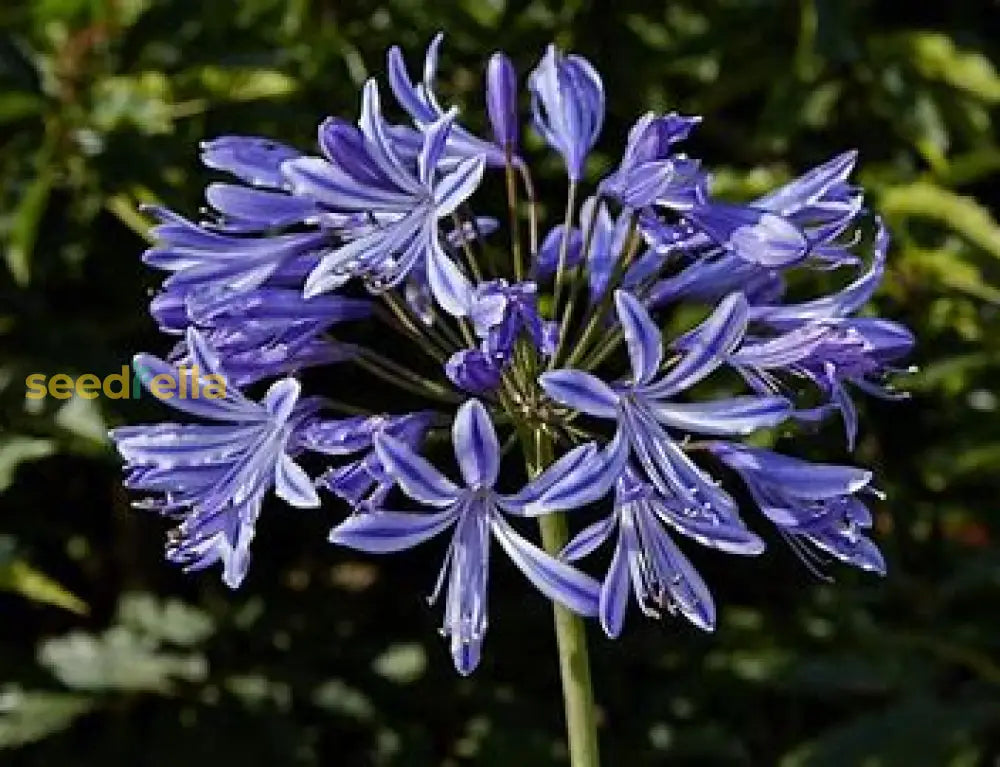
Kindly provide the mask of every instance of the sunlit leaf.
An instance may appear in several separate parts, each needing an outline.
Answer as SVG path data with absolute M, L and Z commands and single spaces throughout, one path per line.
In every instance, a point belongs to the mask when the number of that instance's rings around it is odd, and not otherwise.
M 971 197 L 962 195 L 928 182 L 920 181 L 888 188 L 881 193 L 880 206 L 886 216 L 902 218 L 913 217 L 931 219 L 954 231 L 989 253 L 1000 258 L 1000 227 L 987 209 Z
M 125 627 L 114 627 L 99 636 L 81 632 L 75 632 L 42 642 L 37 658 L 61 683 L 74 690 L 97 691 L 143 691 L 168 693 L 177 681 L 200 682 L 206 677 L 208 669 L 206 658 L 196 653 L 183 654 L 158 650 L 156 644 Z
M 214 66 L 206 66 L 198 69 L 194 75 L 200 87 L 208 98 L 224 101 L 246 101 L 281 98 L 293 93 L 299 88 L 296 80 L 284 73 L 275 70 L 244 68 L 226 68 Z
M 11 686 L 0 691 L 0 748 L 14 748 L 41 740 L 66 729 L 79 717 L 94 708 L 96 702 L 91 698 L 82 695 L 26 690 Z
M 0 493 L 8 487 L 14 479 L 14 474 L 20 464 L 45 457 L 50 455 L 57 449 L 55 443 L 50 439 L 14 434 L 0 434 Z
M 989 58 L 980 53 L 960 50 L 948 35 L 935 32 L 910 32 L 903 38 L 911 54 L 914 64 L 925 77 L 940 80 L 979 98 L 994 103 L 1000 101 L 1000 78 Z
M 16 593 L 32 601 L 56 606 L 80 614 L 85 614 L 88 610 L 86 604 L 53 579 L 23 561 L 15 561 L 0 565 L 0 590 Z

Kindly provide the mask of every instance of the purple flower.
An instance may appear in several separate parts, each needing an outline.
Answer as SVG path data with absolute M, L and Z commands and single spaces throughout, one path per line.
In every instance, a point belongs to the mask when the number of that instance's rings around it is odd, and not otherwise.
M 353 515 L 331 531 L 331 542 L 374 553 L 387 553 L 410 548 L 452 527 L 452 539 L 431 601 L 435 601 L 447 581 L 446 605 L 442 633 L 450 639 L 451 652 L 457 671 L 466 675 L 477 667 L 487 625 L 487 594 L 491 538 L 495 538 L 517 567 L 545 595 L 581 615 L 590 616 L 597 614 L 599 585 L 592 578 L 555 559 L 520 536 L 505 519 L 504 514 L 525 515 L 527 498 L 533 497 L 533 489 L 549 485 L 554 477 L 565 477 L 581 458 L 592 455 L 593 446 L 578 448 L 558 462 L 525 491 L 515 496 L 499 495 L 493 488 L 499 473 L 500 452 L 497 437 L 487 411 L 478 400 L 469 400 L 458 410 L 453 427 L 453 446 L 465 486 L 458 486 L 403 443 L 383 433 L 375 437 L 376 452 L 389 474 L 410 499 L 435 510 L 426 512 L 403 512 L 380 509 Z
M 881 383 L 889 373 L 900 372 L 893 364 L 909 354 L 914 344 L 912 333 L 902 325 L 888 320 L 851 317 L 869 300 L 882 279 L 889 238 L 885 227 L 878 220 L 873 261 L 868 270 L 839 292 L 799 304 L 774 304 L 749 307 L 748 318 L 764 332 L 748 338 L 729 356 L 729 361 L 757 391 L 778 389 L 774 373 L 782 372 L 811 381 L 843 415 L 849 448 L 853 449 L 857 432 L 857 414 L 852 400 L 844 385 L 848 383 L 876 396 L 890 398 L 900 396 Z
M 260 403 L 251 401 L 234 388 L 227 386 L 221 398 L 207 396 L 208 377 L 222 375 L 217 356 L 195 329 L 188 330 L 187 339 L 193 368 L 181 370 L 151 355 L 136 355 L 134 367 L 148 389 L 159 375 L 174 383 L 176 389 L 183 378 L 189 395 L 177 394 L 166 401 L 179 411 L 216 421 L 210 425 L 166 423 L 118 428 L 110 435 L 125 462 L 127 488 L 149 492 L 155 496 L 138 504 L 181 521 L 169 537 L 167 559 L 194 571 L 222 561 L 224 582 L 235 589 L 242 581 L 249 565 L 249 547 L 265 495 L 273 487 L 278 496 L 295 507 L 319 507 L 319 499 L 308 475 L 295 462 L 296 432 L 317 407 L 314 401 L 299 401 L 299 382 L 286 378 L 273 383 Z M 202 391 L 201 397 L 192 395 L 196 384 Z
M 865 570 L 885 574 L 885 562 L 879 550 L 862 532 L 872 526 L 871 511 L 856 497 L 860 492 L 870 491 L 871 472 L 851 467 L 812 463 L 792 458 L 764 449 L 722 442 L 711 444 L 711 452 L 741 476 L 759 509 L 778 529 L 807 563 L 811 554 L 807 543 L 841 560 Z
M 288 274 L 307 273 L 319 260 L 320 254 L 329 248 L 333 241 L 332 232 L 312 230 L 263 237 L 212 231 L 197 225 L 164 208 L 148 206 L 147 210 L 162 222 L 150 231 L 158 243 L 143 253 L 143 263 L 171 273 L 162 285 L 179 297 L 205 286 L 223 286 L 232 290 L 247 291 Z
M 395 484 L 373 448 L 375 436 L 381 433 L 387 434 L 413 449 L 417 448 L 423 440 L 435 415 L 429 412 L 417 412 L 401 416 L 359 416 L 336 420 L 313 419 L 300 430 L 297 441 L 305 449 L 332 457 L 361 456 L 340 466 L 332 467 L 321 475 L 316 482 L 317 486 L 326 489 L 347 502 L 356 510 L 373 508 L 381 505 Z
M 536 269 L 536 275 L 540 278 L 548 277 L 554 274 L 556 270 L 563 239 L 566 228 L 562 223 L 550 229 L 543 239 L 538 252 L 535 265 Z M 582 249 L 583 241 L 582 233 L 575 227 L 570 227 L 568 235 L 569 239 L 565 264 L 566 269 L 576 268 L 580 263 L 583 255 Z
M 495 358 L 507 362 L 518 338 L 523 334 L 529 339 L 536 350 L 544 356 L 553 353 L 557 330 L 555 323 L 543 321 L 538 313 L 537 302 L 537 285 L 533 282 L 511 284 L 502 278 L 482 283 L 477 286 L 473 306 L 470 315 L 476 335 L 483 340 L 483 351 Z
M 268 138 L 248 136 L 223 136 L 212 140 L 201 142 L 202 162 L 208 167 L 234 175 L 246 183 L 255 186 L 281 190 L 285 182 L 281 172 L 282 162 L 302 156 L 298 150 Z
M 696 259 L 675 275 L 660 279 L 653 284 L 646 295 L 646 305 L 656 308 L 684 299 L 712 303 L 734 291 L 742 291 L 750 304 L 766 302 L 780 298 L 785 288 L 780 269 L 760 266 L 719 248 L 713 248 L 710 252 Z M 669 254 L 670 249 L 662 245 L 655 250 Z
M 857 258 L 845 251 L 845 244 L 837 240 L 854 223 L 863 210 L 863 192 L 846 182 L 856 163 L 857 153 L 853 150 L 836 156 L 754 202 L 754 206 L 783 216 L 802 229 L 811 243 L 810 263 L 827 267 L 857 264 Z M 854 239 L 848 239 L 847 246 L 855 244 Z
M 390 47 L 387 57 L 389 85 L 396 99 L 422 132 L 446 115 L 446 110 L 440 106 L 435 95 L 435 83 L 440 47 L 444 37 L 443 33 L 437 33 L 429 45 L 425 57 L 422 82 L 417 86 L 410 80 L 402 53 L 398 46 Z M 490 166 L 501 167 L 505 166 L 510 125 L 504 133 L 496 135 L 495 145 L 474 136 L 461 126 L 456 125 L 449 133 L 443 155 L 443 163 L 449 166 L 461 160 L 482 157 Z M 492 68 L 488 72 L 487 105 L 492 122 L 494 111 L 494 97 L 504 99 L 508 104 L 510 96 L 506 93 L 499 95 L 491 92 L 494 82 Z M 412 143 L 407 133 L 395 132 L 396 139 L 402 144 Z M 516 124 L 514 124 L 515 136 L 511 150 L 516 151 Z M 501 73 L 500 78 L 508 78 L 507 73 Z M 515 157 L 516 164 L 521 163 L 520 159 Z
M 839 155 L 746 205 L 712 199 L 701 163 L 678 151 L 701 118 L 648 112 L 633 124 L 618 163 L 588 199 L 577 187 L 605 120 L 602 80 L 587 59 L 549 47 L 527 80 L 535 129 L 564 162 L 570 182 L 567 219 L 538 242 L 541 206 L 520 149 L 518 74 L 506 54 L 494 52 L 485 69 L 485 108 L 493 136 L 481 139 L 459 124 L 456 108 L 439 103 L 435 84 L 442 34 L 427 47 L 421 77 L 412 80 L 399 47 L 388 50 L 388 85 L 407 119 L 396 125 L 385 118 L 376 81 L 364 84 L 358 122 L 330 117 L 319 126 L 316 157 L 262 137 L 227 135 L 201 144 L 203 163 L 229 177 L 206 188 L 207 220 L 196 223 L 159 207 L 146 263 L 168 274 L 149 308 L 160 328 L 177 342 L 165 360 L 139 354 L 134 363 L 148 389 L 182 412 L 210 422 L 125 427 L 112 432 L 130 488 L 148 496 L 136 504 L 177 520 L 166 556 L 192 570 L 221 562 L 223 581 L 235 588 L 246 575 L 257 518 L 270 491 L 297 507 L 317 507 L 323 490 L 346 502 L 352 513 L 330 532 L 330 541 L 376 554 L 408 549 L 446 531 L 450 540 L 431 601 L 444 594 L 443 628 L 457 670 L 466 675 L 478 665 L 487 625 L 488 584 L 494 539 L 541 594 L 583 616 L 598 617 L 608 636 L 620 634 L 630 601 L 646 614 L 679 613 L 705 631 L 715 628 L 715 606 L 708 588 L 676 543 L 677 535 L 730 554 L 757 555 L 764 542 L 742 522 L 737 503 L 707 466 L 744 490 L 808 566 L 826 554 L 870 571 L 884 572 L 884 560 L 866 533 L 873 521 L 862 499 L 873 494 L 871 473 L 853 467 L 815 464 L 728 441 L 794 420 L 811 423 L 841 411 L 851 449 L 858 431 L 853 389 L 896 398 L 887 380 L 915 340 L 899 323 L 858 315 L 884 276 L 889 235 L 878 220 L 871 266 L 862 266 L 864 194 L 849 181 L 857 153 Z M 455 482 L 420 456 L 426 437 L 453 414 L 423 410 L 399 415 L 369 414 L 332 419 L 336 401 L 300 397 L 299 371 L 349 361 L 410 396 L 448 404 L 454 399 L 441 378 L 491 404 L 504 428 L 505 450 L 485 405 L 471 398 L 454 413 L 451 437 L 462 481 Z M 496 244 L 481 241 L 500 225 L 468 205 L 489 167 L 506 168 L 512 229 L 501 241 L 521 253 L 519 222 L 527 199 L 531 262 L 497 256 Z M 555 558 L 514 530 L 530 518 L 588 507 L 614 494 L 599 520 L 579 531 Z M 531 436 L 536 459 L 568 441 L 562 456 L 514 494 L 497 491 L 502 452 Z M 811 300 L 787 300 L 786 284 L 796 268 L 857 270 L 847 287 Z M 651 308 L 686 299 L 712 306 L 708 319 L 665 345 Z M 339 323 L 372 317 L 392 329 L 382 354 L 341 341 Z M 695 391 L 719 368 L 746 384 L 747 393 L 699 402 Z M 607 543 L 612 557 L 600 583 L 576 569 L 575 562 Z M 537 283 L 565 262 L 549 317 L 542 319 Z M 609 382 L 590 372 L 607 366 L 623 337 L 631 370 Z M 434 368 L 411 369 L 411 355 L 391 356 L 404 343 Z M 306 453 L 326 470 L 314 479 L 297 461 Z M 240 387 L 270 384 L 261 401 L 250 400 Z M 348 297 L 359 288 L 384 296 L 376 313 L 373 300 Z M 792 407 L 801 389 L 812 398 L 803 409 Z
M 513 156 L 517 153 L 519 125 L 517 99 L 517 76 L 512 61 L 504 54 L 499 52 L 492 55 L 487 66 L 486 87 L 487 110 L 496 144 L 502 149 Z
M 670 432 L 718 435 L 742 435 L 780 423 L 789 416 L 790 406 L 785 398 L 770 396 L 744 396 L 705 403 L 681 403 L 672 400 L 718 368 L 743 337 L 748 312 L 745 300 L 739 293 L 728 296 L 700 327 L 697 345 L 689 348 L 681 360 L 658 378 L 663 352 L 660 332 L 643 306 L 630 294 L 617 290 L 615 296 L 618 318 L 625 335 L 632 367 L 632 379 L 610 386 L 592 374 L 571 368 L 544 373 L 539 380 L 547 394 L 558 402 L 592 416 L 617 422 L 617 432 L 607 449 L 608 461 L 622 468 L 630 453 L 634 455 L 657 490 L 666 497 L 676 498 L 684 509 L 699 509 L 724 521 L 736 515 L 735 502 L 697 465 Z
M 708 202 L 693 206 L 685 212 L 685 220 L 718 246 L 743 260 L 762 267 L 785 267 L 802 261 L 809 253 L 810 244 L 803 231 L 785 217 L 761 208 L 718 202 Z
M 626 245 L 632 216 L 631 212 L 623 209 L 616 217 L 612 217 L 606 204 L 595 197 L 588 197 L 580 207 L 579 228 L 571 228 L 566 262 L 567 268 L 578 267 L 583 260 L 584 233 L 594 229 L 586 256 L 586 268 L 591 302 L 598 300 L 604 293 L 618 261 L 622 256 Z M 665 258 L 655 251 L 647 251 L 638 256 L 622 278 L 621 286 L 631 292 L 636 291 L 644 280 L 650 277 L 650 266 L 655 275 Z M 551 230 L 541 245 L 537 261 L 537 272 L 541 278 L 555 273 L 562 240 L 563 224 Z
M 679 612 L 700 628 L 711 631 L 715 625 L 715 607 L 709 590 L 697 572 L 674 543 L 664 525 L 707 545 L 732 553 L 754 555 L 763 551 L 764 543 L 736 517 L 722 521 L 709 519 L 697 509 L 684 510 L 674 497 L 665 497 L 649 484 L 643 481 L 635 470 L 627 466 L 616 483 L 613 513 L 583 529 L 564 549 L 560 556 L 566 561 L 575 562 L 600 547 L 617 528 L 618 533 L 611 563 L 601 587 L 599 617 L 605 631 L 612 639 L 621 633 L 630 591 L 634 594 L 638 606 L 649 617 L 659 617 L 659 611 L 665 608 L 672 613 Z
M 570 180 L 576 182 L 582 178 L 586 157 L 599 136 L 604 121 L 605 103 L 603 85 L 599 75 L 585 58 L 574 54 L 564 55 L 554 45 L 550 45 L 541 61 L 529 76 L 528 85 L 531 95 L 534 125 L 545 141 L 563 157 Z
M 587 232 L 593 225 L 593 232 L 590 250 L 587 255 L 587 268 L 591 302 L 598 301 L 608 288 L 610 280 L 626 246 L 631 222 L 631 213 L 625 210 L 621 211 L 616 218 L 612 218 L 605 203 L 592 197 L 587 199 L 581 207 L 580 220 L 581 231 Z M 643 262 L 644 257 L 640 255 L 622 278 L 621 287 L 631 291 L 638 283 L 639 273 L 635 267 Z
M 448 360 L 445 365 L 445 372 L 449 380 L 461 389 L 474 395 L 484 395 L 490 393 L 500 385 L 505 362 L 497 360 L 491 355 L 479 349 L 466 349 L 455 352 Z
M 746 257 L 732 248 L 725 248 L 688 220 L 675 225 L 665 225 L 648 212 L 643 212 L 643 231 L 665 252 L 684 252 L 687 262 L 678 274 L 660 280 L 649 293 L 648 305 L 656 306 L 684 298 L 714 301 L 737 289 L 743 292 L 751 304 L 773 302 L 784 293 L 782 270 L 797 263 L 766 264 Z M 856 152 L 847 152 L 835 157 L 776 190 L 750 203 L 752 210 L 768 212 L 785 219 L 790 225 L 798 228 L 809 243 L 809 252 L 805 264 L 827 268 L 858 263 L 856 258 L 846 249 L 856 243 L 853 236 L 844 241 L 841 235 L 847 233 L 863 209 L 863 195 L 846 181 L 856 161 Z
M 542 320 L 537 310 L 537 287 L 534 282 L 511 284 L 502 278 L 482 283 L 477 286 L 469 317 L 472 321 L 475 334 L 481 340 L 480 349 L 457 351 L 446 364 L 446 373 L 452 382 L 470 393 L 483 394 L 497 388 L 503 371 L 511 361 L 517 339 L 524 336 L 541 356 L 548 356 L 555 350 L 558 331 L 556 323 Z
M 340 286 L 352 277 L 362 277 L 371 290 L 381 291 L 399 284 L 413 269 L 426 270 L 427 283 L 438 304 L 452 315 L 466 315 L 471 297 L 471 285 L 445 251 L 437 221 L 450 216 L 475 190 L 482 177 L 484 161 L 481 157 L 463 159 L 449 172 L 439 176 L 438 167 L 453 125 L 454 113 L 445 114 L 426 129 L 416 167 L 407 162 L 392 141 L 381 111 L 376 83 L 370 80 L 365 86 L 359 130 L 345 121 L 329 120 L 321 127 L 320 142 L 327 158 L 308 157 L 288 161 L 281 167 L 295 192 L 329 208 L 347 213 L 363 213 L 373 221 L 368 231 L 349 237 L 345 245 L 328 250 L 306 280 L 305 293 L 308 298 Z
M 354 357 L 356 349 L 351 345 L 338 342 L 324 335 L 329 328 L 343 321 L 367 318 L 371 312 L 370 301 L 331 295 L 304 298 L 300 290 L 292 288 L 262 287 L 244 293 L 221 288 L 192 291 L 184 302 L 183 320 L 199 330 L 218 355 L 231 384 L 241 387 L 265 378 L 297 372 L 305 368 L 344 361 Z M 191 364 L 187 341 L 181 341 L 168 357 L 177 364 Z
M 648 112 L 631 128 L 623 157 L 618 169 L 601 182 L 598 189 L 601 194 L 613 197 L 626 207 L 634 209 L 642 208 L 656 203 L 677 211 L 690 209 L 703 201 L 706 196 L 707 177 L 701 172 L 699 163 L 684 156 L 671 154 L 673 144 L 686 138 L 690 132 L 700 121 L 701 117 L 684 117 L 673 113 L 660 117 Z

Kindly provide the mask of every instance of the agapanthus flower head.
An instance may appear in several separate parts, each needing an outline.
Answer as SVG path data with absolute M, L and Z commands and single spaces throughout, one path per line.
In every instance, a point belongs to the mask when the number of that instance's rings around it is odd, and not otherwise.
M 704 163 L 679 150 L 701 117 L 648 113 L 634 123 L 615 169 L 588 190 L 585 166 L 604 122 L 604 85 L 587 59 L 549 47 L 527 79 L 535 128 L 565 164 L 570 185 L 561 219 L 543 223 L 530 166 L 519 151 L 518 77 L 512 60 L 496 52 L 485 66 L 485 105 L 493 140 L 472 134 L 435 93 L 441 35 L 430 43 L 419 83 L 411 79 L 399 48 L 388 51 L 388 85 L 408 120 L 394 125 L 383 114 L 378 81 L 364 84 L 358 121 L 329 116 L 319 124 L 316 155 L 262 137 L 229 135 L 202 144 L 204 164 L 230 177 L 208 186 L 209 219 L 200 223 L 159 207 L 146 263 L 169 274 L 149 309 L 172 343 L 166 360 L 142 354 L 135 361 L 143 381 L 225 381 L 216 397 L 174 397 L 168 404 L 198 421 L 122 427 L 111 434 L 125 463 L 126 486 L 148 496 L 138 504 L 177 520 L 166 555 L 191 570 L 221 562 L 224 582 L 236 587 L 246 574 L 256 522 L 270 494 L 297 508 L 329 505 L 339 513 L 329 538 L 333 543 L 376 554 L 402 551 L 446 532 L 450 535 L 432 600 L 444 598 L 442 629 L 458 672 L 468 674 L 478 665 L 488 622 L 488 591 L 494 540 L 540 593 L 560 606 L 560 632 L 581 616 L 597 618 L 607 635 L 618 636 L 632 600 L 645 615 L 678 614 L 703 631 L 716 628 L 715 599 L 683 549 L 698 544 L 720 554 L 759 555 L 765 544 L 751 526 L 762 516 L 815 571 L 827 556 L 871 572 L 885 572 L 885 561 L 870 536 L 873 474 L 862 468 L 811 462 L 740 442 L 744 437 L 794 453 L 801 426 L 841 414 L 852 450 L 858 427 L 857 392 L 896 398 L 890 382 L 915 340 L 901 324 L 862 312 L 884 277 L 890 236 L 849 178 L 858 156 L 846 151 L 759 199 L 738 203 L 714 197 Z M 789 301 L 785 284 L 810 285 L 809 272 L 827 272 L 823 285 L 839 280 L 844 288 Z M 476 190 L 491 182 L 507 193 L 507 210 L 481 212 Z M 584 572 L 588 555 L 608 543 L 611 561 L 598 580 Z M 458 472 L 438 468 L 428 459 L 449 436 Z M 695 305 L 705 319 L 685 331 L 663 322 L 693 316 L 680 305 Z M 531 523 L 538 519 L 544 546 L 532 542 Z

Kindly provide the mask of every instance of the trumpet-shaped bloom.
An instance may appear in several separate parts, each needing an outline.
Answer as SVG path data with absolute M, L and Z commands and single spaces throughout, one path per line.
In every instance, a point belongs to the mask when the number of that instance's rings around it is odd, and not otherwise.
M 741 476 L 760 510 L 804 557 L 808 557 L 807 543 L 845 562 L 865 570 L 885 574 L 885 562 L 879 550 L 862 532 L 872 525 L 871 511 L 856 496 L 869 489 L 872 476 L 870 472 L 852 467 L 813 463 L 788 457 L 769 450 L 716 441 L 710 447 L 712 453 Z
M 874 396 L 893 398 L 898 395 L 882 383 L 888 374 L 899 371 L 893 364 L 910 353 L 915 340 L 907 328 L 889 320 L 851 317 L 867 302 L 882 279 L 888 244 L 888 233 L 879 220 L 873 260 L 868 270 L 839 292 L 798 304 L 770 304 L 751 307 L 747 316 L 765 332 L 746 340 L 730 357 L 730 361 L 757 391 L 774 390 L 777 385 L 773 374 L 783 372 L 810 381 L 843 416 L 849 447 L 853 448 L 857 432 L 857 413 L 845 384 L 850 384 Z
M 432 601 L 446 587 L 443 633 L 450 641 L 451 652 L 457 671 L 467 675 L 477 666 L 487 625 L 487 595 L 491 538 L 496 540 L 519 569 L 543 594 L 582 615 L 597 614 L 599 585 L 593 579 L 554 558 L 520 536 L 504 517 L 504 512 L 517 515 L 525 513 L 525 499 L 533 496 L 531 488 L 515 496 L 503 496 L 493 489 L 499 474 L 500 451 L 497 436 L 487 411 L 478 400 L 470 400 L 459 409 L 453 425 L 452 440 L 464 485 L 457 485 L 402 442 L 384 433 L 375 436 L 375 449 L 386 470 L 410 499 L 432 510 L 425 512 L 405 512 L 380 509 L 356 514 L 332 529 L 330 541 L 373 553 L 385 553 L 410 548 L 452 527 L 452 538 Z M 591 447 L 579 448 L 537 481 L 536 487 L 543 487 L 554 477 L 566 476 L 565 466 L 591 451 Z
M 353 358 L 357 350 L 351 345 L 338 342 L 324 335 L 329 328 L 341 322 L 366 318 L 371 314 L 370 301 L 332 295 L 305 299 L 300 290 L 292 288 L 262 287 L 246 292 L 218 289 L 194 291 L 185 298 L 181 320 L 199 330 L 220 358 L 221 364 L 232 384 L 242 387 L 263 379 L 297 372 L 305 368 L 345 361 Z M 179 365 L 190 364 L 191 356 L 186 340 L 179 342 L 168 358 Z
M 111 431 L 111 437 L 126 465 L 126 487 L 154 494 L 140 505 L 179 520 L 168 545 L 167 558 L 193 571 L 221 561 L 224 583 L 234 588 L 242 582 L 249 564 L 249 548 L 265 495 L 273 488 L 279 497 L 296 507 L 316 507 L 320 503 L 311 479 L 295 461 L 297 432 L 318 407 L 315 401 L 299 400 L 299 382 L 285 377 L 272 385 L 260 403 L 249 400 L 233 387 L 227 387 L 221 398 L 176 395 L 166 401 L 178 410 L 216 422 L 211 424 L 161 424 L 125 427 Z M 178 387 L 183 377 L 190 393 L 197 384 L 204 393 L 212 375 L 224 374 L 214 351 L 193 328 L 186 334 L 193 367 L 182 370 L 150 355 L 137 355 L 134 365 L 147 389 L 161 375 Z
M 697 161 L 672 153 L 673 144 L 683 140 L 700 121 L 701 117 L 684 117 L 673 113 L 660 117 L 648 112 L 630 130 L 625 152 L 618 168 L 601 182 L 599 189 L 601 193 L 615 198 L 627 208 L 638 209 L 657 203 L 673 210 L 687 210 L 702 202 L 706 196 L 707 179 Z
M 784 295 L 784 283 L 781 276 L 783 270 L 798 263 L 764 263 L 757 259 L 747 258 L 732 248 L 721 247 L 718 241 L 686 220 L 674 225 L 665 225 L 648 212 L 643 215 L 643 229 L 662 251 L 685 254 L 682 271 L 662 279 L 648 293 L 648 305 L 657 306 L 684 298 L 714 301 L 737 289 L 746 295 L 751 305 L 770 303 Z M 863 194 L 846 181 L 856 161 L 856 152 L 847 152 L 833 158 L 774 191 L 750 203 L 751 208 L 781 217 L 801 232 L 809 243 L 806 264 L 828 268 L 858 263 L 848 248 L 856 243 L 853 237 L 844 238 L 863 210 Z
M 745 396 L 702 403 L 682 403 L 673 399 L 722 365 L 728 353 L 737 346 L 745 331 L 747 311 L 745 299 L 739 294 L 730 295 L 701 326 L 698 345 L 691 347 L 677 364 L 660 377 L 663 347 L 659 330 L 643 306 L 630 294 L 618 290 L 615 295 L 618 318 L 626 338 L 632 370 L 631 379 L 610 385 L 589 373 L 571 368 L 544 373 L 539 380 L 548 395 L 564 405 L 597 418 L 611 420 L 618 424 L 615 437 L 606 449 L 608 462 L 621 468 L 630 454 L 634 455 L 655 488 L 666 497 L 676 498 L 682 507 L 727 522 L 736 516 L 736 503 L 692 459 L 672 434 L 747 435 L 758 429 L 775 426 L 789 416 L 790 404 L 785 398 L 772 396 Z
M 460 160 L 482 157 L 488 165 L 501 167 L 505 165 L 507 148 L 515 153 L 512 159 L 518 164 L 522 161 L 516 157 L 516 108 L 512 115 L 509 106 L 516 98 L 516 78 L 512 75 L 513 67 L 503 54 L 495 54 L 487 70 L 487 108 L 495 132 L 496 144 L 491 143 L 477 137 L 459 125 L 455 125 L 447 137 L 442 160 L 446 166 Z M 437 33 L 429 45 L 425 54 L 422 81 L 416 86 L 408 75 L 402 52 L 398 46 L 392 46 L 387 53 L 387 63 L 389 84 L 395 98 L 422 132 L 443 117 L 447 112 L 439 103 L 435 94 L 435 85 L 440 49 L 444 37 L 443 33 Z M 396 131 L 394 136 L 402 146 L 412 141 L 408 133 Z M 501 114 L 503 118 L 502 130 L 496 130 Z
M 198 225 L 166 209 L 154 206 L 145 208 L 161 222 L 150 231 L 158 244 L 144 252 L 142 261 L 151 267 L 171 272 L 162 285 L 181 300 L 190 292 L 207 287 L 244 291 L 250 290 L 289 273 L 294 274 L 313 268 L 321 255 L 334 241 L 331 232 L 317 230 L 280 234 L 268 237 L 262 237 L 214 231 Z
M 627 466 L 616 482 L 613 511 L 610 515 L 584 528 L 566 546 L 560 556 L 566 561 L 575 562 L 598 548 L 617 530 L 612 560 L 601 587 L 599 617 L 603 628 L 610 637 L 617 637 L 621 631 L 631 591 L 641 610 L 650 617 L 658 617 L 662 609 L 682 614 L 701 629 L 712 630 L 715 625 L 715 608 L 713 599 L 703 580 L 673 541 L 665 525 L 706 545 L 732 553 L 757 554 L 763 550 L 764 543 L 735 517 L 724 522 L 709 521 L 699 514 L 686 511 L 674 498 L 663 496 L 631 467 Z
M 365 85 L 360 130 L 345 122 L 331 119 L 321 127 L 320 141 L 327 158 L 300 158 L 288 161 L 281 167 L 295 192 L 333 210 L 366 214 L 373 222 L 369 230 L 326 252 L 304 283 L 307 298 L 337 288 L 353 277 L 362 277 L 371 290 L 381 291 L 397 285 L 414 269 L 423 270 L 436 302 L 451 315 L 467 314 L 472 290 L 469 282 L 447 253 L 437 221 L 449 217 L 475 190 L 482 177 L 484 162 L 482 156 L 463 159 L 448 173 L 439 174 L 439 167 L 453 123 L 454 113 L 446 113 L 426 129 L 415 167 L 406 161 L 393 142 L 381 112 L 377 86 L 373 80 Z

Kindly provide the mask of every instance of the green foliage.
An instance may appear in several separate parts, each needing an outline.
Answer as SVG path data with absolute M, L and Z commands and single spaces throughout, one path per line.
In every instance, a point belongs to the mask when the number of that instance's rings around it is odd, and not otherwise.
M 471 0 L 460 2 L 291 0 L 16 0 L 0 5 L 0 509 L 4 535 L 0 549 L 0 746 L 16 765 L 82 764 L 211 765 L 223 758 L 242 764 L 559 764 L 561 716 L 549 612 L 501 568 L 491 595 L 494 618 L 483 667 L 470 681 L 454 677 L 422 595 L 431 587 L 438 550 L 387 562 L 356 559 L 323 543 L 341 508 L 311 514 L 266 508 L 249 581 L 238 595 L 222 589 L 214 573 L 183 576 L 161 562 L 163 525 L 130 509 L 104 435 L 108 425 L 160 417 L 149 402 L 24 400 L 28 373 L 115 373 L 136 350 L 164 351 L 143 306 L 155 278 L 137 263 L 148 225 L 136 204 L 156 200 L 195 215 L 212 174 L 197 165 L 197 141 L 223 133 L 260 133 L 309 148 L 323 115 L 356 115 L 362 80 L 384 70 L 384 49 L 399 42 L 415 68 L 433 31 L 446 30 L 439 88 L 472 128 L 482 129 L 481 63 L 495 47 L 509 51 L 523 75 L 551 39 L 585 53 L 603 72 L 610 105 L 604 143 L 589 167 L 602 173 L 634 118 L 651 107 L 705 115 L 689 150 L 716 168 L 716 191 L 746 200 L 845 147 L 860 149 L 860 181 L 894 233 L 879 311 L 911 325 L 920 340 L 907 403 L 867 403 L 858 459 L 875 468 L 888 498 L 877 506 L 878 540 L 886 551 L 891 574 L 880 582 L 837 570 L 838 584 L 818 582 L 774 539 L 767 558 L 746 562 L 692 552 L 722 605 L 720 628 L 707 638 L 668 618 L 663 626 L 636 621 L 617 644 L 591 634 L 606 764 L 965 767 L 992 764 L 1000 754 L 997 495 L 1000 491 L 1000 261 L 997 37 L 987 27 L 995 4 L 816 0 L 619 0 Z M 549 211 L 560 205 L 559 162 L 543 162 L 539 188 Z M 839 457 L 842 437 L 834 424 L 815 436 L 816 452 Z

